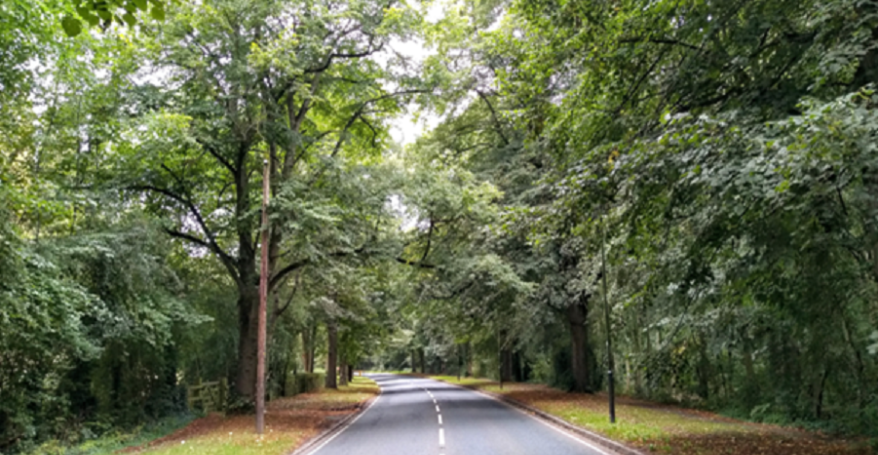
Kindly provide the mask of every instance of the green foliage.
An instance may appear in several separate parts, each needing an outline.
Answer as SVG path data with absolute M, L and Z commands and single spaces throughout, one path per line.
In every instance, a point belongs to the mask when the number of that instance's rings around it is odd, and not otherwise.
M 85 235 L 16 249 L 9 268 L 16 274 L 4 283 L 0 297 L 2 303 L 0 349 L 7 368 L 3 368 L 0 416 L 4 423 L 3 439 L 22 442 L 56 436 L 78 439 L 67 427 L 75 412 L 116 421 L 120 426 L 181 411 L 182 396 L 176 384 L 176 364 L 173 331 L 200 322 L 168 290 L 175 288 L 174 278 L 153 255 L 158 246 L 143 241 L 157 238 L 155 234 L 127 225 L 124 234 Z
M 114 431 L 94 439 L 86 438 L 87 441 L 72 446 L 67 442 L 55 440 L 44 443 L 30 451 L 23 453 L 27 455 L 110 455 L 127 448 L 140 446 L 154 440 L 167 435 L 192 422 L 194 415 L 183 415 L 167 417 L 156 422 L 139 426 L 128 432 Z
M 166 14 L 165 10 L 167 2 L 160 0 L 74 0 L 76 15 L 68 14 L 62 18 L 61 23 L 64 32 L 70 37 L 75 37 L 82 32 L 84 26 L 101 26 L 106 29 L 114 23 L 124 26 L 134 27 L 138 22 L 137 14 L 148 13 L 151 18 L 160 21 L 164 20 Z
M 285 390 L 285 396 L 293 396 L 302 393 L 307 393 L 318 390 L 324 386 L 325 378 L 325 374 L 319 373 L 298 373 L 296 374 L 288 375 Z
M 338 328 L 338 361 L 543 381 L 582 392 L 605 387 L 610 332 L 619 387 L 629 393 L 719 409 L 755 420 L 813 425 L 830 430 L 873 434 L 878 422 L 878 320 L 878 169 L 876 104 L 878 7 L 862 0 L 755 0 L 750 2 L 547 0 L 451 2 L 440 20 L 430 25 L 414 7 L 369 0 L 294 2 L 272 0 L 23 2 L 0 3 L 0 324 L 0 452 L 21 451 L 51 440 L 62 445 L 181 412 L 184 383 L 227 378 L 245 407 L 254 395 L 256 305 L 262 246 L 269 252 L 269 391 L 273 397 L 322 382 L 305 368 L 326 359 L 328 327 Z M 404 150 L 391 142 L 390 126 L 412 101 L 425 113 L 443 117 L 437 127 Z M 421 39 L 436 51 L 419 63 L 389 51 L 396 42 Z M 268 159 L 270 180 L 269 241 L 261 245 L 262 164 Z M 91 26 L 111 27 L 115 21 L 140 33 L 81 33 Z
M 871 434 L 876 425 L 874 334 L 878 278 L 875 274 L 874 105 L 876 8 L 873 3 L 849 1 L 780 2 L 559 2 L 550 0 L 505 2 L 498 18 L 491 6 L 456 5 L 431 34 L 441 51 L 431 64 L 446 66 L 446 77 L 464 82 L 432 108 L 450 115 L 411 150 L 421 161 L 490 183 L 502 192 L 481 212 L 498 214 L 477 219 L 459 216 L 441 230 L 422 220 L 416 248 L 442 266 L 422 280 L 413 328 L 432 327 L 417 344 L 430 347 L 436 355 L 454 358 L 444 333 L 455 333 L 458 342 L 476 341 L 475 361 L 494 362 L 504 341 L 503 327 L 515 334 L 510 344 L 540 380 L 598 387 L 609 358 L 599 346 L 611 330 L 619 385 L 629 393 L 728 410 L 755 420 L 816 425 L 829 430 Z M 494 283 L 493 275 L 521 284 L 496 307 L 480 283 Z M 603 324 L 602 248 L 608 253 L 609 328 Z M 492 275 L 475 272 L 490 257 Z M 587 335 L 576 340 L 576 326 L 585 326 Z M 427 197 L 417 207 L 431 207 Z

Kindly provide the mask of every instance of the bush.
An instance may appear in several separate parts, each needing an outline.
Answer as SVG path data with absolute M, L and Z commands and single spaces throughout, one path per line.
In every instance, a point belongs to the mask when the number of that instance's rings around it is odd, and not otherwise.
M 321 373 L 300 373 L 288 376 L 287 383 L 284 392 L 284 396 L 293 396 L 302 393 L 310 392 L 322 388 L 325 380 L 325 375 Z

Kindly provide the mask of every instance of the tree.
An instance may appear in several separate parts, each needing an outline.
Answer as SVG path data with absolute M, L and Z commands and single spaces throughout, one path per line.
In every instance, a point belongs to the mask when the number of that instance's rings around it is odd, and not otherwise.
M 357 193 L 358 207 L 346 206 L 339 184 L 352 191 L 360 190 L 370 175 L 365 165 L 372 161 L 387 138 L 382 119 L 397 110 L 400 103 L 423 89 L 402 87 L 390 93 L 381 82 L 393 73 L 373 59 L 393 36 L 407 36 L 415 22 L 411 12 L 378 2 L 356 2 L 339 11 L 325 1 L 296 6 L 285 2 L 237 0 L 179 7 L 156 39 L 168 50 L 152 58 L 150 65 L 173 68 L 179 82 L 178 88 L 163 95 L 162 113 L 141 105 L 147 121 L 131 133 L 138 138 L 123 149 L 128 190 L 145 195 L 154 213 L 174 220 L 167 229 L 169 234 L 217 257 L 238 288 L 239 342 L 237 390 L 243 397 L 253 397 L 255 374 L 255 311 L 257 307 L 256 233 L 260 230 L 255 215 L 257 182 L 251 177 L 266 156 L 271 163 L 272 189 L 270 260 L 270 288 L 272 292 L 303 267 L 331 258 L 365 253 L 372 245 L 373 231 L 383 215 L 383 193 Z

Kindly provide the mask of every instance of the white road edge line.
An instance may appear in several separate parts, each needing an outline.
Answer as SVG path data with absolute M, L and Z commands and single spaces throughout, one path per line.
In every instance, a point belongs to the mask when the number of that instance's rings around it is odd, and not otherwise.
M 380 399 L 383 394 L 383 390 L 379 389 L 379 394 L 374 401 L 371 402 L 369 406 L 353 419 L 346 424 L 333 435 L 314 449 L 307 452 L 302 455 L 313 455 L 336 438 L 346 430 L 370 410 Z
M 438 423 L 439 425 L 443 425 L 443 421 L 442 416 L 440 413 L 438 416 Z
M 440 428 L 439 431 L 439 443 L 440 447 L 444 447 L 445 446 L 445 442 L 444 429 Z
M 604 455 L 613 455 L 604 449 L 586 441 L 580 437 L 541 419 L 517 407 L 511 405 L 490 395 L 483 394 L 477 391 L 465 387 L 450 383 L 448 383 L 449 385 L 463 389 L 489 399 L 493 400 L 534 420 L 563 435 Z

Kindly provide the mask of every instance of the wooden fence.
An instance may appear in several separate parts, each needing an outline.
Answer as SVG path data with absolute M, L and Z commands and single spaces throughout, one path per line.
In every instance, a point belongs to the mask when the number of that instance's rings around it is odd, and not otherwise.
M 206 413 L 219 412 L 225 414 L 229 390 L 226 378 L 218 381 L 202 383 L 200 380 L 198 385 L 187 387 L 187 402 L 190 410 L 199 409 Z

